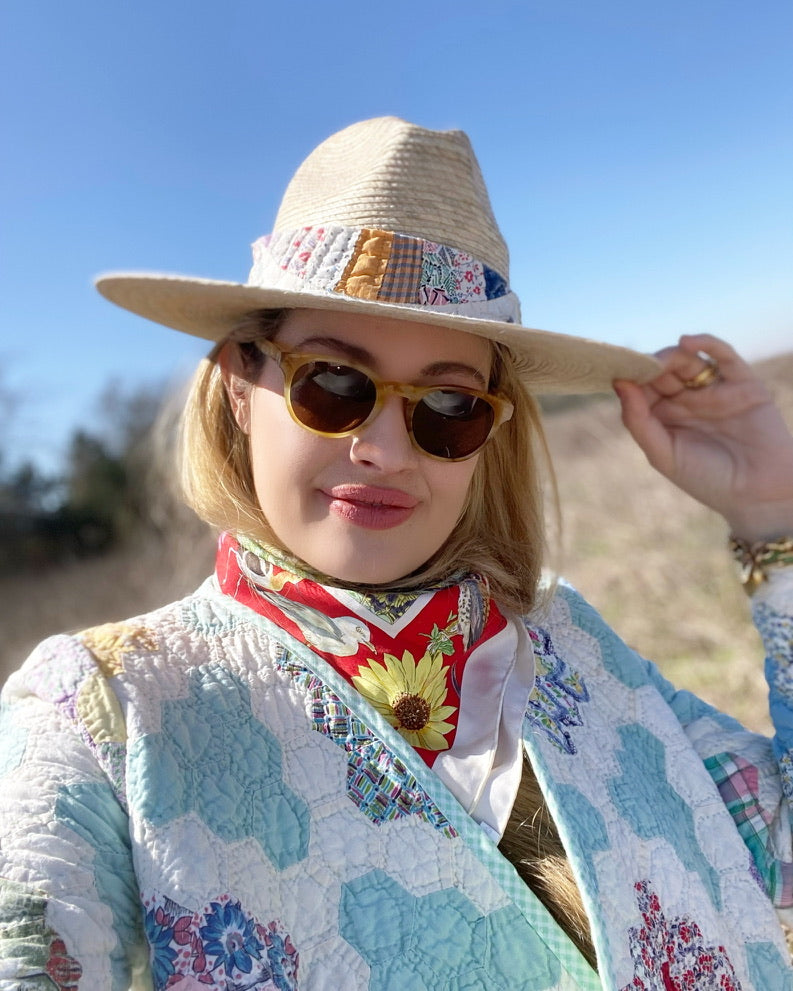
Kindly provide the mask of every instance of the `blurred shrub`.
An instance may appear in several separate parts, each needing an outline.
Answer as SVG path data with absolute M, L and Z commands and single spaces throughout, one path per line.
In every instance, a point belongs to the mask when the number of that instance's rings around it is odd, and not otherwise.
M 162 496 L 167 486 L 157 484 L 156 514 L 150 511 L 151 476 L 155 460 L 153 435 L 162 404 L 163 389 L 153 386 L 126 392 L 116 383 L 109 384 L 97 402 L 96 430 L 77 429 L 71 437 L 61 475 L 47 478 L 29 462 L 12 471 L 3 471 L 0 459 L 0 572 L 18 571 L 44 563 L 88 556 L 105 552 L 129 540 L 138 539 L 143 531 L 160 531 L 168 527 L 172 515 L 177 512 L 175 500 Z

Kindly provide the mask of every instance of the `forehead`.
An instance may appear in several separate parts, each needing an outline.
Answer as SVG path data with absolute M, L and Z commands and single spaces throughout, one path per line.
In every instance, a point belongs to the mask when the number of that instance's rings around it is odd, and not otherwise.
M 313 348 L 325 338 L 344 343 L 357 351 L 362 359 L 379 371 L 399 366 L 412 375 L 425 367 L 436 364 L 456 364 L 471 368 L 481 375 L 487 376 L 492 362 L 492 345 L 486 339 L 454 329 L 409 321 L 385 319 L 367 314 L 353 314 L 322 310 L 298 309 L 289 312 L 279 330 L 276 339 L 295 348 L 307 343 Z

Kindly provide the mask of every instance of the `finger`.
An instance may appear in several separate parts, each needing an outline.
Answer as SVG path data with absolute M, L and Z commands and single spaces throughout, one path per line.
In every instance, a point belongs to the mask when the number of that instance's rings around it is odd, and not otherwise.
M 704 333 L 693 335 L 681 335 L 679 340 L 678 347 L 691 353 L 702 352 L 712 357 L 725 366 L 749 367 L 746 363 L 730 344 L 724 340 L 714 335 Z
M 665 473 L 670 473 L 673 463 L 673 446 L 667 429 L 653 414 L 650 397 L 646 388 L 628 381 L 618 381 L 613 384 L 621 404 L 623 423 L 644 453 L 651 465 Z
M 667 398 L 683 397 L 683 390 L 694 392 L 717 385 L 721 381 L 730 380 L 734 381 L 749 377 L 753 374 L 750 368 L 725 341 L 708 334 L 681 336 L 678 344 L 660 351 L 656 356 L 664 367 L 663 372 L 651 383 L 658 395 Z
M 649 384 L 659 398 L 671 399 L 680 395 L 686 390 L 696 390 L 703 387 L 697 384 L 705 377 L 704 384 L 713 384 L 719 376 L 720 369 L 718 363 L 703 352 L 695 351 L 688 351 L 677 346 L 665 350 L 657 355 L 660 359 L 664 367 L 660 375 L 653 379 Z
M 736 352 L 732 346 L 722 339 L 710 334 L 700 334 L 696 335 L 682 335 L 676 350 L 688 356 L 692 364 L 686 367 L 696 368 L 703 356 L 717 362 L 721 376 L 725 381 L 736 381 L 746 377 L 754 377 L 754 373 L 750 365 Z

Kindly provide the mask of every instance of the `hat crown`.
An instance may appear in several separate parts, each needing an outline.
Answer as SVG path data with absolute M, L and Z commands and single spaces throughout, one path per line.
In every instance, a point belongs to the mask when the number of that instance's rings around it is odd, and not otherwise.
M 508 279 L 508 251 L 494 216 L 482 175 L 468 137 L 462 131 L 431 131 L 394 117 L 382 117 L 354 124 L 328 138 L 305 159 L 286 189 L 273 230 L 284 231 L 335 223 L 347 227 L 377 228 L 449 245 L 468 252 Z

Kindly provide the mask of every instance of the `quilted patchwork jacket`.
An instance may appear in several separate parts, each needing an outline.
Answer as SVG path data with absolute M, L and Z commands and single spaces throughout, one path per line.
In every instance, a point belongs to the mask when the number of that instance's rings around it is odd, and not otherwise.
M 793 974 L 775 908 L 793 902 L 790 808 L 793 725 L 793 572 L 780 572 L 756 598 L 755 615 L 764 640 L 776 738 L 769 742 L 664 681 L 655 668 L 628 649 L 574 591 L 561 587 L 543 622 L 522 621 L 534 648 L 535 680 L 524 718 L 524 743 L 573 865 L 591 923 L 599 970 L 592 970 L 491 841 L 395 730 L 323 660 L 251 610 L 222 594 L 212 578 L 188 598 L 133 621 L 45 641 L 6 685 L 0 716 L 0 989 L 123 989 L 130 988 L 420 991 L 596 989 L 793 989 Z

